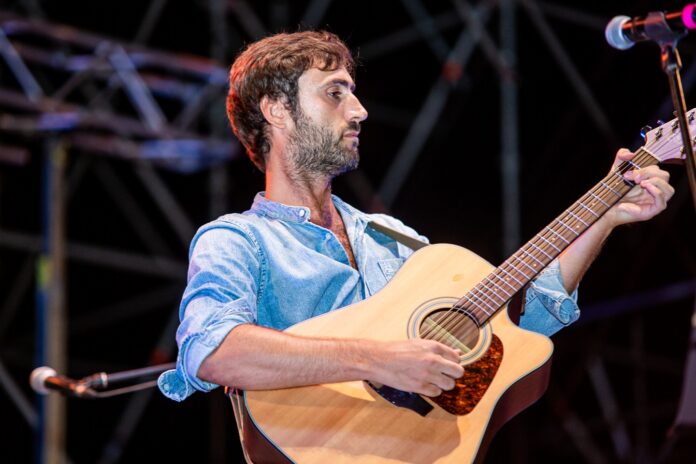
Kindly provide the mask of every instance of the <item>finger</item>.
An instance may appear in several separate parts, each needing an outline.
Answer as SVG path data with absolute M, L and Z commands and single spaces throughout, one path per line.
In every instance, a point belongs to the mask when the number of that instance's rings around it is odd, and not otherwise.
M 659 191 L 658 195 L 662 196 L 667 201 L 673 196 L 675 191 L 673 187 L 668 182 L 661 178 L 650 178 L 642 181 L 639 185 L 643 188 L 648 189 L 643 185 L 651 185 L 657 188 Z M 648 190 L 651 195 L 656 192 Z
M 420 391 L 416 392 L 417 393 L 427 396 L 432 397 L 436 397 L 442 394 L 442 390 L 438 387 L 437 386 L 432 384 L 428 384 L 423 387 Z
M 440 374 L 440 375 L 434 377 L 430 379 L 431 383 L 443 391 L 447 391 L 452 390 L 455 386 L 455 380 L 448 376 Z
M 670 174 L 666 171 L 661 169 L 657 166 L 650 166 L 645 168 L 637 170 L 632 171 L 632 177 L 635 182 L 639 182 L 647 179 L 658 178 L 668 182 L 670 178 Z
M 464 369 L 458 362 L 456 363 L 443 359 L 443 361 L 438 371 L 440 373 L 446 375 L 452 379 L 456 379 L 462 377 L 464 373 Z
M 635 154 L 629 150 L 625 148 L 622 148 L 617 151 L 612 167 L 612 169 L 616 168 L 621 162 L 630 160 L 631 159 L 635 156 Z
M 654 200 L 656 205 L 662 209 L 666 207 L 667 198 L 666 197 L 666 193 L 662 191 L 659 187 L 654 184 L 654 182 L 648 181 L 644 181 L 640 183 L 640 186 L 648 192 L 652 196 Z
M 666 200 L 668 200 L 674 195 L 675 191 L 673 186 L 663 179 L 659 178 L 655 179 L 647 180 L 646 182 L 650 183 L 656 186 L 664 195 Z
M 440 355 L 446 359 L 453 362 L 458 363 L 461 355 L 461 351 L 452 348 L 448 346 L 438 342 L 436 342 L 432 347 L 434 352 Z
M 636 154 L 632 152 L 626 148 L 621 148 L 617 151 L 616 156 L 617 158 L 623 161 L 626 161 L 632 159 L 635 155 Z

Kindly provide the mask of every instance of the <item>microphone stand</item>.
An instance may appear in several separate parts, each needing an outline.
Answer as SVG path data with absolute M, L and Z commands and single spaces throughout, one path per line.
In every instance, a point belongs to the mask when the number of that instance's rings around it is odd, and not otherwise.
M 692 139 L 686 114 L 687 110 L 680 72 L 682 65 L 677 46 L 678 40 L 686 34 L 670 29 L 663 12 L 656 12 L 648 15 L 646 19 L 645 29 L 649 36 L 657 42 L 661 51 L 661 65 L 668 78 L 672 99 L 682 138 L 685 160 L 693 204 L 696 211 L 696 159 Z
M 176 363 L 171 363 L 161 364 L 137 369 L 122 371 L 113 373 L 99 372 L 83 378 L 77 381 L 77 386 L 79 390 L 87 393 L 78 396 L 79 398 L 96 399 L 107 398 L 117 396 L 151 388 L 157 385 L 157 379 L 145 380 L 143 379 L 158 375 L 167 370 L 175 368 Z M 112 384 L 120 384 L 130 382 L 136 380 L 140 381 L 131 385 L 108 390 Z

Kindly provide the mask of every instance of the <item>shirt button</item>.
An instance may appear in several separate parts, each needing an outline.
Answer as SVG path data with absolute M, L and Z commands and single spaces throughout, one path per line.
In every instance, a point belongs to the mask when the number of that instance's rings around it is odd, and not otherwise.
M 304 210 L 300 210 L 299 212 L 299 216 L 301 217 L 305 217 L 306 213 L 306 211 Z

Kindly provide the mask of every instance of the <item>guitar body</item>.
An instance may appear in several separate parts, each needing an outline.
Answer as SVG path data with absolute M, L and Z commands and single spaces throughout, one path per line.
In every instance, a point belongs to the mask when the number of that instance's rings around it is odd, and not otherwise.
M 344 463 L 465 463 L 480 460 L 495 431 L 506 421 L 538 399 L 546 389 L 553 345 L 547 337 L 521 329 L 511 322 L 506 310 L 501 310 L 486 322 L 468 344 L 469 349 L 462 359 L 466 374 L 454 390 L 440 396 L 427 414 L 392 404 L 365 382 L 359 381 L 244 393 L 248 419 L 244 432 L 247 450 L 253 462 Z M 418 328 L 427 316 L 469 290 L 489 274 L 494 267 L 471 252 L 458 246 L 441 244 L 425 247 L 410 257 L 399 272 L 381 292 L 362 302 L 289 327 L 288 332 L 303 335 L 389 340 L 401 340 L 419 336 Z

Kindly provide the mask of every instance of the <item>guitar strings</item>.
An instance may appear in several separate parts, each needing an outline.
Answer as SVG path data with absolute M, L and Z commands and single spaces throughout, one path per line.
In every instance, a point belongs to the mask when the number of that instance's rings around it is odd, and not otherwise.
M 602 215 L 606 210 L 602 211 L 598 214 L 585 204 L 590 196 L 594 196 L 605 204 L 607 210 L 612 205 L 603 200 L 612 200 L 606 197 L 611 193 L 616 197 L 614 203 L 624 196 L 625 192 L 616 192 L 612 189 L 619 188 L 627 191 L 625 178 L 621 174 L 632 167 L 638 167 L 632 161 L 627 161 L 618 166 L 616 169 L 609 173 L 607 177 L 585 195 L 565 212 L 565 218 L 562 214 L 555 223 L 552 223 L 552 227 L 545 227 L 550 231 L 567 243 L 560 249 L 554 246 L 558 253 L 572 242 L 575 237 L 571 237 L 566 241 L 563 232 L 556 231 L 556 227 L 562 226 L 573 232 L 575 230 L 567 225 L 578 222 L 588 227 Z M 482 282 L 470 291 L 462 300 L 468 299 L 473 308 L 483 312 L 487 316 L 492 315 L 484 308 L 480 307 L 480 303 L 476 303 L 470 296 L 474 296 L 491 308 L 491 306 L 486 300 L 486 298 L 497 297 L 500 301 L 495 301 L 497 307 L 494 310 L 495 313 L 511 295 L 506 291 L 504 291 L 508 298 L 503 298 L 495 291 L 491 296 L 491 289 Z M 528 250 L 526 245 L 499 267 L 511 277 L 519 282 L 514 276 L 505 270 L 505 266 L 512 267 L 511 271 L 520 274 L 525 281 L 530 277 L 512 264 L 516 260 L 536 272 L 525 259 L 518 255 L 522 253 L 530 257 L 539 264 L 543 263 L 535 257 L 533 250 Z M 461 313 L 462 307 L 455 304 L 454 309 L 448 316 L 440 316 L 430 329 L 423 333 L 424 337 L 432 336 L 435 329 L 442 328 L 437 331 L 447 337 L 446 328 L 453 317 L 456 318 L 456 313 Z M 507 280 L 503 279 L 494 272 L 485 279 L 500 289 L 503 289 L 490 277 L 496 277 L 516 291 L 516 290 Z M 648 159 L 655 158 L 644 151 L 638 152 L 634 160 L 639 163 Z M 534 246 L 541 252 L 545 254 L 550 261 L 553 257 L 545 253 L 544 249 L 548 249 L 548 245 L 537 246 L 532 239 L 528 244 Z M 480 323 L 471 311 L 465 311 L 472 316 L 474 323 Z M 535 239 L 540 239 L 545 240 L 543 234 L 539 234 Z M 615 184 L 608 185 L 603 182 L 606 180 Z M 604 189 L 598 191 L 599 185 L 604 185 Z M 648 155 L 643 157 L 641 162 L 640 155 Z M 614 174 L 619 180 L 615 178 L 610 179 Z M 483 294 L 483 297 L 477 294 L 477 292 Z M 663 145 L 669 141 L 665 140 L 662 144 Z M 574 233 L 575 236 L 580 234 Z
M 556 223 L 552 223 L 552 227 L 545 228 L 559 236 L 559 238 L 564 237 L 562 233 L 557 233 L 555 227 L 561 225 L 575 235 L 568 240 L 563 239 L 566 244 L 560 249 L 553 247 L 559 254 L 580 234 L 576 233 L 570 225 L 580 223 L 588 228 L 604 214 L 614 204 L 621 200 L 634 184 L 626 180 L 623 175 L 627 171 L 637 167 L 645 167 L 659 162 L 655 156 L 643 149 L 638 149 L 632 162 L 631 160 L 623 162 L 613 170 L 601 181 L 578 201 L 563 213 L 557 219 Z M 525 273 L 519 270 L 512 262 L 516 259 L 531 269 L 532 269 L 523 258 L 519 258 L 518 254 L 523 253 L 529 256 L 536 261 L 539 262 L 531 252 L 524 250 L 529 245 L 534 245 L 534 240 L 538 238 L 543 238 L 543 235 L 540 233 L 506 261 L 499 267 L 503 270 L 507 264 L 514 271 L 521 275 L 523 279 L 531 280 L 533 276 L 529 276 Z M 603 211 L 600 208 L 599 215 L 585 204 L 591 197 L 593 197 L 600 201 L 605 207 Z M 477 291 L 484 294 L 484 297 L 491 297 L 490 290 L 482 281 L 468 293 L 473 295 Z M 663 148 L 670 140 L 673 136 L 654 143 L 655 148 Z M 486 315 L 490 317 L 490 313 L 484 309 L 477 306 L 467 294 L 460 301 L 467 299 L 473 303 L 474 309 L 482 310 Z M 473 312 L 455 304 L 453 307 L 457 313 L 461 313 L 463 308 L 468 315 Z M 546 255 L 550 262 L 554 258 L 544 252 L 544 245 L 536 248 Z M 470 323 L 465 334 L 471 334 L 473 327 Z M 500 297 L 500 295 L 494 292 L 493 295 L 502 300 L 508 300 Z M 474 316 L 473 320 L 478 326 L 479 322 Z M 641 164 L 647 161 L 644 166 L 640 166 L 635 163 Z M 483 280 L 488 280 L 494 283 L 489 277 Z M 583 217 L 589 213 L 591 216 Z M 447 326 L 447 320 L 443 322 Z M 494 271 L 491 275 L 495 275 Z M 483 289 L 479 288 L 483 285 Z M 474 330 L 478 331 L 478 327 Z M 514 278 L 514 276 L 507 274 Z
M 422 333 L 421 337 L 444 342 L 453 338 L 452 333 L 471 321 L 463 332 L 467 339 L 479 330 L 480 325 L 491 317 L 516 293 L 538 273 L 542 270 L 576 238 L 602 216 L 607 210 L 621 199 L 634 186 L 623 177 L 623 173 L 652 159 L 655 165 L 658 161 L 644 149 L 638 149 L 633 161 L 622 162 L 580 199 L 545 228 L 565 243 L 559 243 L 550 234 L 547 239 L 543 230 L 475 286 L 448 310 L 443 310 L 444 314 L 432 319 L 432 325 Z M 517 282 L 519 288 L 498 274 L 499 269 Z M 531 276 L 514 264 L 515 259 L 532 271 Z M 505 298 L 486 285 L 486 281 L 504 292 Z M 495 282 L 495 278 L 513 290 L 512 295 Z M 593 197 L 604 206 L 596 211 L 591 207 L 596 202 Z M 476 302 L 475 297 L 491 310 L 490 312 Z M 519 255 L 522 254 L 531 257 L 534 263 Z M 670 140 L 666 138 L 661 144 L 654 144 L 663 146 Z M 580 233 L 576 232 L 580 225 L 585 226 Z M 536 255 L 532 247 L 545 256 Z M 522 282 L 515 277 L 515 273 L 522 278 Z M 565 234 L 573 234 L 569 238 Z M 554 245 L 555 241 L 561 248 Z M 539 269 L 534 268 L 539 263 Z M 539 240 L 546 242 L 539 244 Z M 555 252 L 549 249 L 554 248 Z
M 448 315 L 439 317 L 439 320 L 434 323 L 428 333 L 424 333 L 423 336 L 428 337 L 432 337 L 433 333 L 433 329 L 438 328 L 437 340 L 444 342 L 448 339 L 452 338 L 451 332 L 455 332 L 461 325 L 467 323 L 466 319 L 459 321 L 452 325 L 452 319 L 459 319 L 456 314 L 461 314 L 463 308 L 469 316 L 473 312 L 465 309 L 463 305 L 457 305 L 464 300 L 468 300 L 475 309 L 485 312 L 484 321 L 502 307 L 511 295 L 506 291 L 507 298 L 503 298 L 496 292 L 491 293 L 491 289 L 484 284 L 485 280 L 489 281 L 499 288 L 500 288 L 491 277 L 497 277 L 504 283 L 512 288 L 515 294 L 518 290 L 506 280 L 502 278 L 494 271 L 482 282 L 477 285 L 453 306 L 454 311 L 450 310 Z M 546 229 L 554 233 L 566 243 L 559 248 L 553 245 L 553 242 L 544 239 L 542 232 L 535 239 L 541 238 L 549 244 L 537 248 L 545 254 L 550 261 L 554 256 L 552 251 L 550 256 L 544 252 L 544 248 L 552 247 L 559 253 L 572 242 L 573 239 L 579 235 L 574 229 L 569 226 L 572 219 L 588 227 L 601 216 L 602 212 L 600 214 L 592 213 L 595 217 L 587 217 L 583 219 L 583 215 L 588 213 L 579 209 L 588 195 L 586 195 L 557 219 L 556 223 L 552 223 L 552 227 L 546 227 Z M 528 281 L 538 272 L 523 259 L 519 255 L 521 252 L 527 254 L 538 261 L 531 252 L 525 250 L 526 247 L 522 247 L 519 252 L 513 255 L 495 271 L 501 270 L 518 283 L 520 290 L 525 284 L 519 281 L 513 274 L 515 271 L 524 280 Z M 561 225 L 569 230 L 574 236 L 567 241 L 562 233 L 553 229 Z M 519 261 L 525 265 L 533 271 L 531 276 L 517 268 L 514 264 L 515 259 Z M 620 185 L 612 185 L 608 186 L 602 181 L 599 185 L 605 185 L 609 190 L 598 192 L 605 197 L 607 192 L 612 192 L 612 187 L 616 188 Z M 475 296 L 493 311 L 491 312 L 482 307 L 475 300 L 470 297 Z M 467 337 L 471 336 L 474 329 L 471 323 L 464 333 Z M 617 201 L 624 196 L 624 192 L 617 192 L 613 191 Z M 494 301 L 496 307 L 491 306 L 486 300 L 490 300 L 494 298 L 501 300 L 499 301 Z M 625 181 L 623 176 L 617 175 L 620 179 L 620 184 L 625 188 Z M 480 324 L 474 313 L 472 318 L 477 325 L 481 325 Z M 612 172 L 607 176 L 610 177 L 617 172 Z M 505 271 L 506 265 L 510 272 Z M 589 224 L 584 219 L 590 220 Z M 529 243 L 533 244 L 534 239 Z
M 627 187 L 627 182 L 621 174 L 633 167 L 638 167 L 633 163 L 629 161 L 628 162 L 624 162 L 614 170 L 608 174 L 606 178 L 598 184 L 565 212 L 565 218 L 563 213 L 558 219 L 560 222 L 564 223 L 562 225 L 572 231 L 568 224 L 571 224 L 573 220 L 577 222 L 581 223 L 587 227 L 591 226 L 593 222 L 599 219 L 603 213 L 611 207 L 612 203 L 608 203 L 603 200 L 612 201 L 611 198 L 607 198 L 607 196 L 611 197 L 610 193 L 617 197 L 613 203 L 615 203 L 620 200 L 632 186 L 629 182 Z M 521 275 L 524 280 L 530 277 L 527 274 L 519 270 L 512 262 L 516 259 L 523 263 L 532 269 L 523 258 L 519 258 L 518 254 L 522 252 L 533 258 L 535 261 L 540 262 L 535 258 L 533 253 L 525 250 L 524 246 L 520 251 L 508 259 L 500 268 L 504 269 L 506 264 L 513 269 L 511 270 Z M 601 201 L 605 204 L 606 209 L 597 214 L 585 205 L 590 196 L 596 195 L 596 193 L 599 193 L 599 198 L 605 197 Z M 495 292 L 491 295 L 491 289 L 487 287 L 481 282 L 468 293 L 476 295 L 476 291 L 483 293 L 484 297 L 490 298 L 493 296 L 497 297 L 504 303 L 508 298 L 502 298 Z M 641 163 L 643 161 L 653 159 L 653 164 L 657 162 L 652 156 L 643 150 L 642 153 L 637 151 L 637 156 L 634 158 L 635 162 Z M 475 309 L 481 310 L 488 316 L 492 315 L 486 310 L 478 306 L 467 294 L 462 300 L 468 299 Z M 467 314 L 471 314 L 473 312 L 455 304 L 453 307 L 456 311 L 450 311 L 453 313 L 461 313 L 463 308 Z M 442 315 L 440 318 L 442 325 L 437 323 L 432 327 L 438 327 L 443 325 L 448 326 L 452 318 L 452 313 L 448 319 L 444 321 Z M 560 250 L 554 246 L 559 254 L 575 237 L 572 237 Z M 546 228 L 560 236 L 560 233 L 557 233 L 555 229 L 547 227 Z M 543 252 L 544 248 L 548 249 L 548 246 L 541 245 L 543 247 L 536 247 Z M 598 191 L 600 185 L 604 185 L 604 189 Z M 620 188 L 620 192 L 616 192 L 611 189 Z M 484 280 L 488 280 L 495 284 L 489 276 Z M 534 239 L 543 238 L 542 233 Z M 472 329 L 470 328 L 464 333 L 470 333 Z M 478 325 L 478 319 L 477 321 L 474 315 L 473 319 Z M 588 213 L 595 217 L 586 216 Z M 608 185 L 603 181 L 608 181 L 610 185 Z M 553 224 L 554 228 L 558 226 L 558 224 Z M 548 255 L 546 256 L 550 259 L 553 257 Z M 481 297 L 477 295 L 478 299 L 482 299 Z M 584 221 L 589 220 L 589 224 Z M 533 240 L 529 242 L 533 245 Z M 470 323 L 469 327 L 474 327 Z M 433 333 L 432 329 L 428 332 Z M 491 275 L 495 275 L 494 271 Z M 479 288 L 483 285 L 483 289 Z M 503 307 L 501 303 L 499 307 Z M 460 321 L 457 325 L 461 325 Z M 507 281 L 503 280 L 502 281 L 507 283 Z M 429 334 L 423 334 L 426 336 Z
M 560 238 L 565 244 L 561 244 L 561 248 L 556 247 L 551 240 L 545 240 L 543 232 L 529 242 L 534 246 L 534 241 L 540 239 L 546 241 L 548 245 L 536 246 L 539 250 L 545 253 L 549 262 L 553 257 L 553 253 L 549 255 L 543 251 L 553 247 L 558 254 L 580 234 L 576 231 L 578 223 L 588 227 L 602 215 L 588 209 L 584 211 L 583 206 L 590 196 L 586 194 L 574 205 L 563 213 L 551 227 L 545 228 Z M 523 247 L 513 255 L 495 271 L 502 270 L 517 282 L 521 289 L 524 284 L 514 277 L 516 272 L 523 280 L 530 280 L 537 272 L 532 263 L 519 256 L 524 253 L 539 262 L 531 251 L 525 249 L 529 247 Z M 604 179 L 610 182 L 609 186 L 604 181 L 599 184 L 609 188 L 601 191 L 593 190 L 603 196 L 605 200 L 611 200 L 606 196 L 614 189 L 628 190 L 625 186 L 625 179 L 618 174 L 620 181 L 616 183 L 617 179 Z M 482 282 L 469 292 L 471 294 L 482 293 L 489 298 L 497 298 L 503 304 L 508 298 L 501 297 L 497 292 L 493 291 Z M 514 264 L 515 259 L 530 269 L 532 273 L 524 271 Z M 613 192 L 612 195 L 616 196 L 617 201 L 623 196 L 624 192 Z M 624 163 L 621 166 L 620 173 L 626 170 L 631 166 Z M 489 312 L 483 308 L 476 308 L 485 311 L 486 316 L 490 316 Z M 615 170 L 607 176 L 617 175 Z M 490 275 L 500 277 L 496 271 Z M 572 234 L 566 241 L 566 234 Z M 465 298 L 474 303 L 466 294 Z M 561 230 L 561 226 L 568 231 Z M 489 277 L 485 280 L 493 281 Z M 507 283 L 505 279 L 500 280 Z M 508 292 L 504 293 L 509 296 Z

